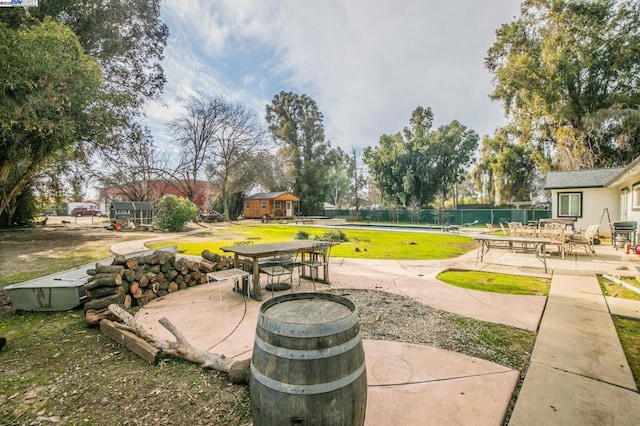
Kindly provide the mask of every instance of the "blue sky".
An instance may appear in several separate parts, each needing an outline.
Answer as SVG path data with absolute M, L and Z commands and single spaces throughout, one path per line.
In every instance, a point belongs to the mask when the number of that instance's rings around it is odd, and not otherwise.
M 174 117 L 182 112 L 178 100 L 200 91 L 212 96 L 221 95 L 255 110 L 264 118 L 265 105 L 281 90 L 312 96 L 323 114 L 326 138 L 334 145 L 347 149 L 377 144 L 380 135 L 396 133 L 407 125 L 412 111 L 419 105 L 432 108 L 436 127 L 457 120 L 482 135 L 489 134 L 505 123 L 501 105 L 488 99 L 492 89 L 491 76 L 484 67 L 484 56 L 495 40 L 495 30 L 518 14 L 521 1 L 513 0 L 220 0 L 188 2 L 180 0 L 162 0 L 162 19 L 169 27 L 170 34 L 163 67 L 168 81 L 161 101 L 148 105 L 147 117 L 156 141 L 161 144 L 172 140 L 165 126 Z

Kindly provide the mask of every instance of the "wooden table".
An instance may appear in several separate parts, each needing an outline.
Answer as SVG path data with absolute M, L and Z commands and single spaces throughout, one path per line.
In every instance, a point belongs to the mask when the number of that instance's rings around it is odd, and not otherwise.
M 306 255 L 310 255 L 318 241 L 310 240 L 294 240 L 283 242 L 221 247 L 221 250 L 225 252 L 234 253 L 234 265 L 237 269 L 240 258 L 250 259 L 252 263 L 253 284 L 253 288 L 251 292 L 251 298 L 260 301 L 260 267 L 259 260 L 269 257 L 275 256 L 281 253 L 290 252 L 301 253 L 303 261 Z M 323 276 L 316 278 L 316 282 L 321 282 L 329 284 L 329 276 L 328 263 L 325 258 L 325 264 L 323 270 Z M 306 276 L 302 275 L 303 278 L 311 278 Z
M 474 240 L 478 241 L 478 246 L 476 260 L 476 265 L 479 258 L 482 263 L 484 254 L 491 249 L 504 249 L 512 251 L 534 252 L 537 258 L 543 263 L 545 273 L 547 273 L 547 268 L 545 252 L 545 246 L 552 243 L 551 238 L 521 237 L 502 236 L 490 235 L 479 235 L 474 237 Z

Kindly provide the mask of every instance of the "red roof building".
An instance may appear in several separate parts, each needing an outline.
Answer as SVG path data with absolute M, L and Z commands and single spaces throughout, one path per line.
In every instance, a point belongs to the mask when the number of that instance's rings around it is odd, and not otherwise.
M 145 201 L 154 202 L 160 199 L 163 195 L 169 194 L 184 198 L 189 198 L 185 190 L 187 186 L 177 184 L 173 185 L 164 181 L 151 181 L 147 183 L 146 196 L 147 200 L 131 200 L 127 194 L 118 187 L 103 188 L 100 192 L 100 204 L 108 206 L 113 201 Z M 208 211 L 209 200 L 210 196 L 210 187 L 208 182 L 200 181 L 196 181 L 196 185 L 195 194 L 192 201 L 201 211 Z

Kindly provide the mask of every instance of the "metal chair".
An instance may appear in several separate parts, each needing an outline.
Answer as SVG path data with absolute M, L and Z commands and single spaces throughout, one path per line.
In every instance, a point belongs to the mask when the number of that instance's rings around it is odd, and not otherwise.
M 270 262 L 260 267 L 259 271 L 267 276 L 267 282 L 266 289 L 271 291 L 273 296 L 274 291 L 279 291 L 293 288 L 293 271 L 296 266 L 297 253 L 291 252 L 284 252 L 276 255 L 269 259 Z M 284 282 L 280 280 L 284 278 Z
M 313 245 L 312 250 L 309 254 L 309 259 L 299 262 L 299 280 L 301 274 L 304 272 L 305 268 L 309 268 L 315 292 L 316 288 L 316 281 L 318 274 L 318 268 L 323 267 L 328 263 L 331 247 L 331 243 L 324 242 L 322 243 L 317 243 Z

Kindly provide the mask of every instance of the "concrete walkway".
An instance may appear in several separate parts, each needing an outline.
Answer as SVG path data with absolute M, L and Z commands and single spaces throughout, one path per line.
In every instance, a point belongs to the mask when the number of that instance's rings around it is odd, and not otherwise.
M 544 274 L 541 263 L 531 255 L 495 251 L 485 256 L 485 263 L 475 265 L 475 252 L 446 262 L 331 259 L 331 288 L 358 288 L 392 292 L 416 299 L 427 305 L 469 317 L 508 325 L 538 332 L 530 366 L 509 423 L 515 425 L 531 425 L 638 424 L 640 417 L 640 397 L 613 325 L 611 313 L 640 318 L 640 303 L 604 297 L 597 283 L 595 273 L 636 275 L 637 257 L 629 257 L 608 247 L 598 247 L 598 258 L 575 254 L 561 260 L 558 255 L 548 258 L 549 274 Z M 412 424 L 503 425 L 520 372 L 482 360 L 426 346 L 393 342 L 365 341 L 368 387 L 366 425 Z M 240 359 L 250 358 L 260 303 L 241 297 L 224 284 L 220 285 L 205 285 L 174 293 L 146 305 L 136 316 L 137 321 L 160 338 L 173 339 L 156 321 L 163 316 L 168 317 L 194 346 Z M 546 276 L 553 279 L 549 298 L 539 297 L 509 296 L 459 289 L 440 282 L 434 277 L 447 268 L 468 268 L 518 274 Z M 139 246 L 123 244 L 116 248 L 119 253 L 140 250 Z M 310 291 L 311 287 L 303 282 L 300 291 Z M 272 296 L 266 291 L 265 299 Z
M 640 423 L 640 396 L 616 332 L 606 300 L 603 296 L 595 275 L 579 276 L 562 273 L 554 273 L 551 290 L 532 356 L 531 363 L 510 421 L 510 425 L 636 425 Z

